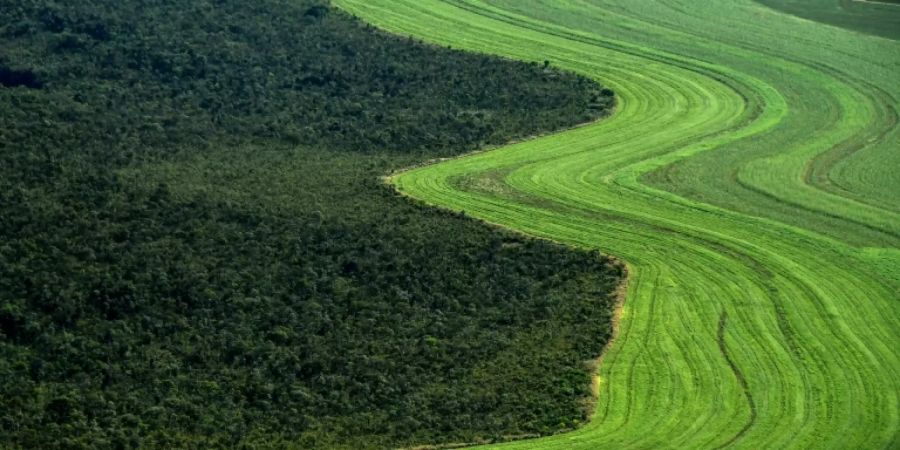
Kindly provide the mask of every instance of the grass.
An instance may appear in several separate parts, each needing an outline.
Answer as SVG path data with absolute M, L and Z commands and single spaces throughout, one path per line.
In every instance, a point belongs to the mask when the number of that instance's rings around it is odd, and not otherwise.
M 384 29 L 453 47 L 531 61 L 543 61 L 593 77 L 616 91 L 620 104 L 615 116 L 589 126 L 405 172 L 391 178 L 400 191 L 430 204 L 461 211 L 496 224 L 585 248 L 598 249 L 627 261 L 630 278 L 618 335 L 599 368 L 600 391 L 593 420 L 575 432 L 500 445 L 505 448 L 541 449 L 646 448 L 895 448 L 900 442 L 900 228 L 900 130 L 897 126 L 899 42 L 798 19 L 747 0 L 708 3 L 685 0 L 530 1 L 338 0 L 334 3 Z
M 900 14 L 897 10 L 900 5 L 900 0 L 757 0 L 761 3 L 795 15 L 813 20 L 862 32 L 894 39 L 900 39 Z

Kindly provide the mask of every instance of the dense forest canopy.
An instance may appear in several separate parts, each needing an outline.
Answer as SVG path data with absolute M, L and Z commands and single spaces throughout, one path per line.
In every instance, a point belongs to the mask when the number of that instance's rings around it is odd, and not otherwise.
M 571 429 L 585 419 L 592 361 L 609 337 L 611 305 L 623 268 L 604 257 L 499 231 L 458 214 L 415 206 L 382 184 L 377 177 L 405 166 L 596 119 L 612 108 L 612 91 L 540 63 L 524 64 L 438 48 L 381 33 L 316 0 L 88 0 L 76 2 L 0 0 L 0 441 L 13 448 L 286 448 L 379 448 L 427 442 L 469 441 Z

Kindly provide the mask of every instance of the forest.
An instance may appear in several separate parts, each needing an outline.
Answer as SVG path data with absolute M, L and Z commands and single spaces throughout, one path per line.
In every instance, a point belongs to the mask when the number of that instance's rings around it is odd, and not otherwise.
M 588 419 L 594 361 L 611 335 L 611 313 L 625 268 L 609 257 L 498 229 L 459 213 L 425 207 L 401 196 L 379 178 L 398 169 L 600 119 L 614 107 L 614 93 L 589 79 L 556 69 L 549 61 L 518 62 L 435 46 L 381 32 L 320 0 L 86 0 L 75 2 L 0 0 L 0 440 L 4 448 L 82 449 L 171 448 L 385 448 L 423 444 L 486 441 L 571 430 Z

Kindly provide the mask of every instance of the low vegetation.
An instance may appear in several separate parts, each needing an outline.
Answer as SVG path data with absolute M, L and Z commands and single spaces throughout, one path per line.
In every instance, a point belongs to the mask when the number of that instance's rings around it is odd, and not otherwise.
M 900 0 L 807 0 L 803 1 L 789 0 L 755 0 L 760 3 L 778 10 L 804 18 L 822 22 L 827 24 L 896 40 L 900 38 Z
M 762 6 L 755 1 L 639 0 L 547 1 L 495 0 L 335 0 L 338 5 L 379 26 L 401 34 L 413 33 L 432 42 L 529 61 L 543 60 L 603 81 L 620 99 L 616 113 L 596 124 L 398 174 L 391 180 L 405 194 L 515 229 L 621 257 L 628 265 L 628 285 L 617 336 L 599 366 L 599 395 L 592 423 L 570 433 L 495 446 L 504 449 L 768 449 L 895 448 L 900 440 L 900 353 L 900 211 L 899 42 L 804 19 Z M 896 17 L 880 12 L 866 16 L 873 28 L 887 27 Z M 839 1 L 807 0 L 786 3 L 835 6 Z

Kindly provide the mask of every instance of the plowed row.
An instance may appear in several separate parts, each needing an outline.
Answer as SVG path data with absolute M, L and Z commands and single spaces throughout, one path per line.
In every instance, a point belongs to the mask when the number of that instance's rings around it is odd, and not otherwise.
M 412 197 L 534 235 L 614 255 L 628 263 L 630 277 L 617 340 L 608 350 L 599 371 L 600 391 L 593 422 L 576 432 L 501 446 L 526 449 L 649 448 L 885 448 L 900 444 L 900 133 L 898 126 L 900 43 L 791 17 L 746 0 L 699 2 L 692 0 L 568 0 L 540 1 L 336 0 L 341 7 L 387 30 L 454 47 L 532 61 L 544 61 L 593 77 L 615 90 L 620 104 L 614 116 L 592 125 L 490 151 L 411 170 L 392 178 L 398 189 Z

